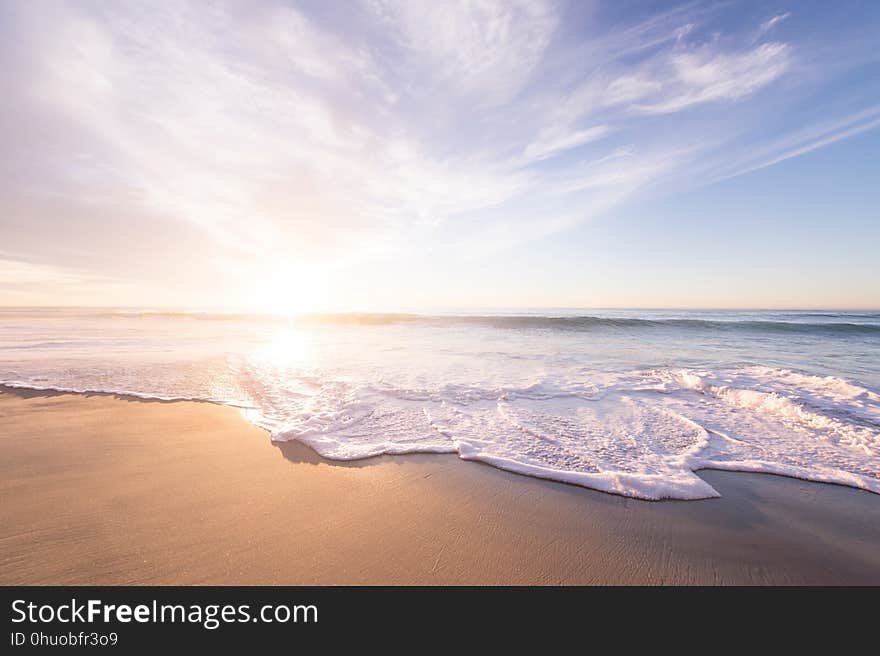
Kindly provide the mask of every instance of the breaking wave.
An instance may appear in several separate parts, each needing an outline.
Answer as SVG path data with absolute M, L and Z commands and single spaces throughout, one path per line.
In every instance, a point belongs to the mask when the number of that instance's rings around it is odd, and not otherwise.
M 793 334 L 849 335 L 880 336 L 880 312 L 849 313 L 783 313 L 778 319 L 686 318 L 637 318 L 625 316 L 566 315 L 550 316 L 527 314 L 429 314 L 407 313 L 337 313 L 288 315 L 211 311 L 115 310 L 96 314 L 100 317 L 120 319 L 182 319 L 194 321 L 250 321 L 304 326 L 337 325 L 367 326 L 376 325 L 413 324 L 425 326 L 471 326 L 501 329 L 532 329 L 569 331 L 614 330 L 655 330 L 659 329 L 724 332 L 759 332 Z
M 259 387 L 256 408 L 246 413 L 253 422 L 270 430 L 275 441 L 299 440 L 329 459 L 350 460 L 385 454 L 448 452 L 517 472 L 644 499 L 717 497 L 717 492 L 694 473 L 702 467 L 767 472 L 847 485 L 880 493 L 880 397 L 876 392 L 839 378 L 811 376 L 763 367 L 749 367 L 722 375 L 686 370 L 637 371 L 613 376 L 598 374 L 599 384 L 586 381 L 561 387 L 545 383 L 519 389 L 448 387 L 430 391 L 404 390 L 313 379 L 294 391 L 251 371 L 251 384 Z
M 73 309 L 51 313 L 24 309 L 0 311 L 0 384 L 44 390 L 118 394 L 163 400 L 203 400 L 235 406 L 278 441 L 300 440 L 328 459 L 351 460 L 386 454 L 450 453 L 512 471 L 643 499 L 696 499 L 719 494 L 694 472 L 706 468 L 775 473 L 880 492 L 880 312 L 721 313 L 619 312 L 615 316 L 518 314 L 490 315 L 347 314 L 286 318 L 224 313 Z

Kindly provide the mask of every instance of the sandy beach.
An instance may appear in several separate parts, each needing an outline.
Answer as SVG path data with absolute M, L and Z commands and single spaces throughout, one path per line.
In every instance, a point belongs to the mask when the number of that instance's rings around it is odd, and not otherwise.
M 644 502 L 513 474 L 448 455 L 385 457 L 346 463 L 326 461 L 299 443 L 272 444 L 266 432 L 245 422 L 236 409 L 206 403 L 141 401 L 113 395 L 78 395 L 5 389 L 0 394 L 0 584 L 876 584 L 880 583 L 880 496 L 853 489 L 774 476 L 714 471 L 700 472 L 724 497 L 702 501 Z

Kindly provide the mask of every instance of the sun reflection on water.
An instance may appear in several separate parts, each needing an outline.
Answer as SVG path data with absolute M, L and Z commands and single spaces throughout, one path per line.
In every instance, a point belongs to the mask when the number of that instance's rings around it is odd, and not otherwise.
M 275 365 L 290 365 L 300 363 L 308 359 L 311 352 L 311 338 L 302 330 L 291 327 L 286 327 L 274 334 L 257 352 L 257 356 Z

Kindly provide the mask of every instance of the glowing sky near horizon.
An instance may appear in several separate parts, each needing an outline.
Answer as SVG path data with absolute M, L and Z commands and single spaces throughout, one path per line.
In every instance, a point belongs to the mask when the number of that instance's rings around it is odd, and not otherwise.
M 4 2 L 0 8 L 0 305 L 220 306 L 275 310 L 549 306 L 710 307 L 880 307 L 880 2 L 762 2 L 672 3 L 528 1 L 364 2 Z

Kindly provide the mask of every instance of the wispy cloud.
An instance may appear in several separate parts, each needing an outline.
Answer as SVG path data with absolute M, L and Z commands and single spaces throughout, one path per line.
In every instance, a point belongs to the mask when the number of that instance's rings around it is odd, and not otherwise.
M 394 66 L 413 76 L 409 88 L 418 85 L 431 92 L 441 91 L 467 97 L 476 104 L 498 104 L 509 101 L 525 84 L 543 57 L 559 25 L 559 16 L 553 3 L 540 0 L 521 0 L 474 2 L 464 0 L 430 3 L 405 2 L 374 0 L 370 6 L 383 23 L 392 39 L 402 49 L 401 56 Z
M 756 147 L 741 153 L 735 158 L 726 160 L 720 167 L 721 171 L 707 178 L 707 181 L 715 182 L 759 170 L 814 151 L 874 129 L 880 128 L 880 104 L 831 121 L 817 124 L 796 131 L 782 138 L 773 139 Z
M 756 40 L 762 37 L 775 28 L 779 24 L 790 17 L 790 12 L 786 12 L 772 16 L 758 27 L 755 39 Z
M 800 46 L 790 41 L 765 39 L 788 13 L 726 33 L 711 26 L 716 7 L 687 4 L 627 21 L 602 23 L 581 4 L 539 0 L 422 3 L 366 0 L 339 17 L 270 0 L 259 3 L 151 3 L 148 8 L 129 3 L 24 3 L 4 7 L 5 60 L 13 64 L 1 79 L 0 133 L 6 146 L 0 165 L 7 174 L 0 193 L 8 211 L 0 223 L 13 247 L 41 248 L 22 216 L 44 214 L 52 198 L 62 197 L 69 217 L 99 216 L 114 229 L 101 233 L 97 219 L 76 219 L 89 230 L 79 247 L 116 238 L 121 249 L 125 227 L 167 240 L 166 253 L 179 249 L 171 223 L 204 236 L 194 267 L 236 258 L 236 272 L 278 261 L 343 268 L 360 259 L 387 257 L 425 247 L 486 251 L 564 229 L 621 205 L 670 176 L 705 171 L 711 146 L 726 145 L 742 171 L 769 165 L 876 126 L 872 116 L 832 131 L 804 125 L 780 135 L 772 154 L 738 149 L 737 142 L 750 128 L 746 111 L 734 122 L 713 117 L 709 110 L 757 103 L 795 70 Z
M 536 140 L 529 144 L 525 150 L 524 154 L 527 159 L 537 161 L 550 157 L 565 151 L 600 139 L 610 132 L 608 126 L 601 125 L 579 130 L 569 131 L 552 128 L 544 130 L 538 134 Z
M 121 280 L 87 271 L 18 259 L 0 253 L 0 294 L 11 302 L 15 302 L 20 299 L 26 304 L 40 302 L 58 303 L 60 298 L 64 304 L 86 304 L 94 303 L 94 295 L 97 290 L 105 298 L 114 297 L 117 302 L 124 302 L 125 291 L 130 290 L 132 285 L 130 281 Z
M 670 57 L 661 98 L 637 105 L 638 110 L 648 113 L 671 113 L 704 103 L 724 101 L 737 101 L 748 97 L 781 76 L 790 65 L 790 47 L 783 43 L 768 43 L 753 49 L 731 53 L 718 53 L 705 46 L 693 51 L 677 53 Z

